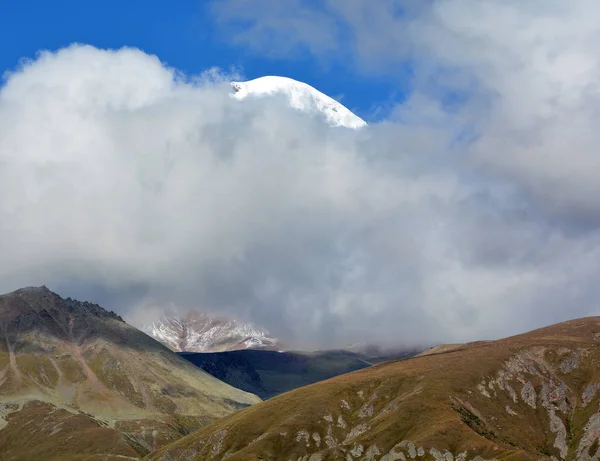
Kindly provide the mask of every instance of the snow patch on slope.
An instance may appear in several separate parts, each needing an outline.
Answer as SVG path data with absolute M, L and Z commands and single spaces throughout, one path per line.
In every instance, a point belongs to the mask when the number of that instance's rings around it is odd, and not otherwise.
M 313 113 L 322 113 L 330 125 L 357 129 L 365 126 L 366 122 L 357 116 L 340 103 L 309 85 L 286 77 L 272 76 L 266 76 L 244 82 L 230 82 L 233 89 L 233 97 L 240 100 L 250 97 L 259 97 L 277 94 L 284 94 L 288 99 L 291 107 L 304 112 Z

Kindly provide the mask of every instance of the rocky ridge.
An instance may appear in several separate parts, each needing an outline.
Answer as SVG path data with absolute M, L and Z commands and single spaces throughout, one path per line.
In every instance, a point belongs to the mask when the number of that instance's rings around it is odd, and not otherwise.
M 119 459 L 135 459 L 238 409 L 260 401 L 258 397 L 236 389 L 191 365 L 158 342 L 124 322 L 119 316 L 95 304 L 62 298 L 45 287 L 30 287 L 0 296 L 0 443 L 2 459 L 18 460 Z

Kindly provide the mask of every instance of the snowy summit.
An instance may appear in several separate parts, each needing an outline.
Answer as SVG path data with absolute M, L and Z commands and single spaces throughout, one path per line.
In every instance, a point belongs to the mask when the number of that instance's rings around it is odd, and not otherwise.
M 332 98 L 322 93 L 310 85 L 286 77 L 272 76 L 267 76 L 244 82 L 230 82 L 233 89 L 233 97 L 240 100 L 250 97 L 258 97 L 279 94 L 286 95 L 292 108 L 310 113 L 322 113 L 330 125 L 356 129 L 364 127 L 367 123 L 344 106 Z
M 257 328 L 250 324 L 234 319 L 216 316 L 209 313 L 194 310 L 184 313 L 179 313 L 168 311 L 150 325 L 142 327 L 143 331 L 176 352 L 217 352 L 247 349 L 265 349 L 276 350 L 278 341 L 274 338 L 270 337 L 267 331 Z

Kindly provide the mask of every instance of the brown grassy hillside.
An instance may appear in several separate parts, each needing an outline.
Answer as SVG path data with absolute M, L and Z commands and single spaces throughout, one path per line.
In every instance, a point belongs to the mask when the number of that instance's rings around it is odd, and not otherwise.
M 600 388 L 600 317 L 571 321 L 503 340 L 472 343 L 405 360 L 385 363 L 289 392 L 224 418 L 150 455 L 147 459 L 164 461 L 189 460 L 269 461 L 274 460 L 313 461 L 340 460 L 388 461 L 413 459 L 453 461 L 512 460 L 597 460 L 600 456 L 600 412 L 597 392 Z
M 190 364 L 153 339 L 124 322 L 120 317 L 96 305 L 63 298 L 42 287 L 22 289 L 0 297 L 0 461 L 16 460 L 121 459 L 135 459 L 204 425 L 217 418 L 259 401 L 258 397 L 233 388 Z

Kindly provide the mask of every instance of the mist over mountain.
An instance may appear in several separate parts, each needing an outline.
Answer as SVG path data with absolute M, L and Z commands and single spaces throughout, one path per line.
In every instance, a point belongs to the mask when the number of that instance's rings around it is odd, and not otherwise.
M 592 314 L 596 308 L 595 257 L 599 235 L 573 193 L 542 202 L 523 189 L 524 183 L 471 163 L 471 136 L 456 136 L 482 127 L 485 114 L 462 123 L 471 113 L 456 115 L 412 98 L 396 110 L 399 118 L 354 129 L 331 127 L 323 117 L 292 108 L 285 93 L 234 99 L 229 82 L 243 79 L 216 72 L 187 79 L 152 56 L 135 49 L 108 50 L 78 45 L 42 54 L 9 73 L 0 91 L 0 218 L 8 226 L 2 227 L 0 281 L 6 292 L 30 284 L 45 284 L 67 296 L 95 300 L 109 306 L 125 319 L 148 318 L 148 305 L 208 306 L 211 311 L 260 326 L 296 350 L 343 348 L 350 344 L 428 345 L 497 337 L 574 316 Z M 567 209 L 581 217 L 561 218 Z M 573 206 L 553 207 L 567 200 Z M 549 188 L 546 199 L 559 189 Z

